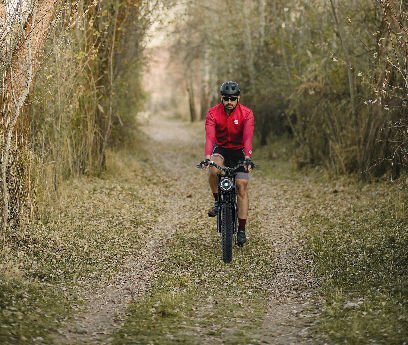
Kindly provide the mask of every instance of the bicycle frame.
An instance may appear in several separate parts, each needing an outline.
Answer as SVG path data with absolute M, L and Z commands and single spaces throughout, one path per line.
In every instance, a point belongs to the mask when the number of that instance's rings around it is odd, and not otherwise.
M 237 232 L 238 218 L 237 195 L 236 178 L 237 170 L 241 167 L 246 165 L 243 161 L 233 168 L 227 167 L 222 167 L 211 161 L 206 165 L 216 167 L 220 172 L 218 175 L 218 201 L 217 224 L 217 232 L 222 236 L 222 258 L 225 263 L 230 263 L 232 260 L 232 251 Z M 195 167 L 202 168 L 203 161 Z M 255 164 L 251 163 L 252 167 L 256 166 Z M 243 245 L 238 243 L 241 247 Z
M 238 210 L 237 205 L 236 197 L 237 193 L 236 188 L 236 172 L 228 170 L 223 172 L 225 174 L 218 174 L 218 200 L 220 210 L 223 204 L 231 204 L 233 207 L 233 213 L 234 211 L 233 217 L 234 221 L 233 230 L 233 234 L 236 235 L 237 229 Z M 221 224 L 222 220 L 221 216 L 221 212 L 218 212 L 217 217 L 217 232 L 221 234 Z M 229 189 L 224 188 L 223 183 L 227 178 L 231 184 Z

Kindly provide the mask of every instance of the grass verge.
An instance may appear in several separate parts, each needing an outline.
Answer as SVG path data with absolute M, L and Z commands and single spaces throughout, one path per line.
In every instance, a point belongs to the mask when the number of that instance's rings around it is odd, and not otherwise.
M 71 310 L 66 300 L 68 300 L 62 291 L 56 291 L 54 286 L 25 281 L 21 279 L 10 278 L 8 279 L 3 276 L 0 279 L 0 305 L 1 309 L 0 318 L 0 344 L 26 344 L 41 343 L 50 344 L 49 332 L 57 327 L 58 324 L 65 315 L 69 314 Z
M 113 275 L 142 243 L 144 237 L 158 212 L 157 206 L 149 203 L 144 188 L 146 178 L 139 173 L 143 170 L 143 156 L 138 160 L 133 153 L 118 152 L 108 154 L 108 171 L 99 177 L 83 177 L 65 182 L 60 188 L 58 200 L 42 206 L 47 211 L 42 218 L 26 226 L 16 230 L 0 254 L 0 344 L 31 344 L 35 343 L 50 344 L 49 334 L 58 328 L 62 320 L 73 314 L 81 302 L 78 298 L 79 289 L 95 286 Z M 155 186 L 157 178 L 153 174 L 150 178 L 152 192 L 160 193 Z
M 301 220 L 310 230 L 307 240 L 308 247 L 313 256 L 315 274 L 320 286 L 320 292 L 324 302 L 323 312 L 315 328 L 316 336 L 322 343 L 351 344 L 408 344 L 408 220 L 406 212 L 407 201 L 405 187 L 401 181 L 399 186 L 386 181 L 374 185 L 354 186 L 348 190 L 334 190 L 340 199 L 337 204 L 329 204 L 328 199 L 321 196 Z

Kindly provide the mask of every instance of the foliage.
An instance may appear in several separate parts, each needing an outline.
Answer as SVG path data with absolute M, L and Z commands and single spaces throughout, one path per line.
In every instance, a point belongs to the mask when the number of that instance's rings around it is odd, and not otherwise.
M 253 108 L 256 118 L 256 132 L 263 146 L 276 134 L 291 133 L 298 146 L 295 156 L 300 166 L 307 164 L 322 165 L 339 173 L 359 172 L 363 178 L 373 175 L 380 175 L 390 169 L 391 163 L 400 164 L 405 148 L 404 132 L 397 129 L 405 126 L 402 115 L 406 110 L 406 50 L 405 45 L 407 28 L 405 3 L 397 6 L 393 1 L 377 1 L 360 0 L 353 2 L 310 0 L 296 0 L 267 2 L 263 0 L 241 0 L 237 2 L 225 1 L 214 1 L 204 4 L 197 1 L 190 2 L 184 9 L 184 23 L 177 23 L 174 33 L 174 54 L 186 67 L 186 77 L 192 74 L 199 85 L 197 92 L 210 94 L 199 98 L 216 100 L 218 87 L 222 81 L 231 79 L 239 81 L 242 88 L 242 102 Z M 197 63 L 203 67 L 197 69 Z M 394 145 L 396 139 L 400 145 Z
M 74 8 L 66 8 L 67 23 L 62 22 L 60 27 L 49 42 L 47 59 L 39 76 L 33 94 L 31 132 L 34 151 L 42 157 L 48 156 L 58 170 L 55 174 L 59 178 L 86 173 L 97 172 L 104 167 L 104 156 L 108 143 L 113 140 L 119 142 L 125 131 L 123 128 L 130 128 L 135 125 L 135 114 L 140 107 L 143 96 L 140 84 L 140 74 L 142 43 L 147 19 L 142 18 L 136 22 L 143 4 L 117 1 L 100 1 L 95 7 L 91 3 L 77 12 Z M 72 21 L 76 24 L 75 30 L 66 31 L 65 27 Z
M 142 86 L 143 42 L 152 18 L 151 13 L 154 6 L 151 2 L 120 0 L 104 0 L 99 2 L 83 1 L 62 3 L 58 15 L 47 30 L 50 34 L 43 47 L 44 53 L 38 55 L 33 64 L 37 66 L 41 63 L 41 68 L 35 70 L 35 79 L 26 88 L 28 102 L 22 110 L 15 111 L 11 95 L 20 90 L 12 83 L 0 93 L 3 118 L 11 117 L 16 120 L 15 128 L 10 125 L 11 121 L 2 121 L 1 139 L 9 145 L 15 142 L 12 154 L 10 147 L 2 146 L 2 155 L 9 156 L 10 160 L 2 159 L 2 198 L 3 228 L 12 227 L 16 229 L 26 208 L 29 218 L 36 214 L 39 199 L 51 199 L 62 180 L 82 174 L 100 174 L 105 168 L 105 153 L 112 144 L 118 147 L 128 141 L 136 127 L 136 113 L 141 109 L 145 96 Z M 13 75 L 11 64 L 7 62 L 7 54 L 2 54 L 3 79 Z M 9 27 L 7 32 L 22 40 L 23 49 L 25 41 L 20 26 Z M 17 55 L 22 54 L 12 39 Z M 37 3 L 33 2 L 33 15 Z M 29 73 L 30 81 L 34 73 Z

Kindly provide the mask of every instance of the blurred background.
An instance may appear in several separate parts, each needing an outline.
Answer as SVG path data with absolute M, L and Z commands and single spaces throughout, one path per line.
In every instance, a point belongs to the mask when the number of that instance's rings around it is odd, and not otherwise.
M 408 37 L 407 4 L 403 2 L 376 0 L 331 1 L 309 0 L 267 1 L 263 0 L 153 1 L 104 0 L 93 2 L 85 0 L 61 3 L 12 0 L 0 5 L 1 62 L 0 69 L 2 80 L 1 99 L 2 195 L 3 224 L 19 223 L 17 215 L 24 212 L 24 204 L 33 213 L 33 195 L 46 198 L 57 189 L 60 182 L 72 176 L 101 174 L 106 168 L 106 151 L 135 144 L 138 126 L 154 114 L 193 122 L 204 120 L 207 110 L 219 102 L 219 86 L 226 80 L 238 81 L 242 91 L 241 103 L 253 109 L 255 116 L 255 150 L 266 147 L 267 159 L 284 158 L 293 161 L 298 168 L 317 167 L 338 175 L 351 174 L 367 181 L 381 177 L 396 179 L 405 168 L 407 156 L 407 91 L 408 81 L 406 44 Z

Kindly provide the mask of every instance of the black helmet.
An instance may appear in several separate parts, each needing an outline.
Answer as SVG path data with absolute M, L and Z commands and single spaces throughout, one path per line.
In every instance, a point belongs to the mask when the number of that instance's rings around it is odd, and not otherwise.
M 236 82 L 232 81 L 227 81 L 222 84 L 220 90 L 221 95 L 228 95 L 237 96 L 240 94 L 240 90 L 239 86 Z

